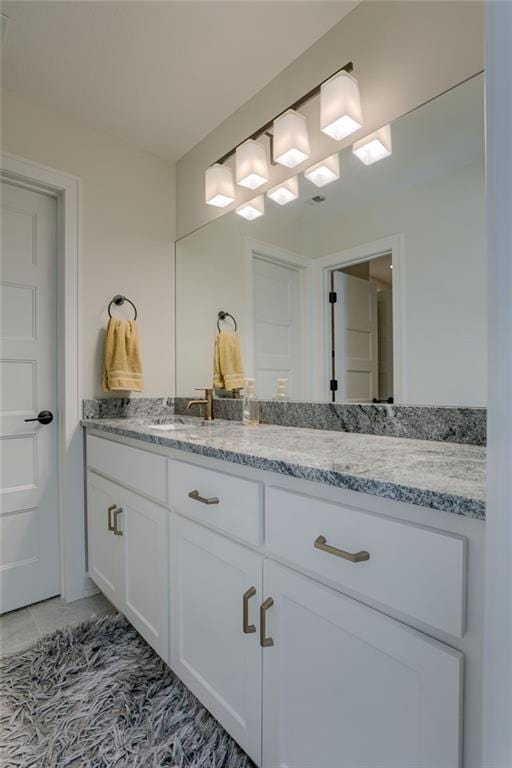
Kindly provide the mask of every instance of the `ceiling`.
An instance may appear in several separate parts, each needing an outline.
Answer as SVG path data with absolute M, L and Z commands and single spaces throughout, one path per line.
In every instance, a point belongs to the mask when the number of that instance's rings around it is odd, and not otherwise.
M 156 154 L 174 160 L 179 158 L 250 98 L 358 4 L 348 0 L 190 0 L 159 2 L 103 1 L 29 2 L 7 0 L 2 3 L 2 11 L 9 19 L 2 51 L 2 78 L 4 86 Z

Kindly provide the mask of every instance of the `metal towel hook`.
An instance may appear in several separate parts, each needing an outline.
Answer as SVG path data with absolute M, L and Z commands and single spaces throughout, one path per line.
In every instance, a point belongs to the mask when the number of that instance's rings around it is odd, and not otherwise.
M 110 318 L 112 317 L 111 310 L 112 304 L 115 304 L 116 306 L 120 306 L 127 302 L 131 305 L 134 311 L 134 320 L 138 319 L 137 318 L 137 309 L 134 303 L 128 298 L 122 295 L 115 295 L 108 305 L 108 314 Z

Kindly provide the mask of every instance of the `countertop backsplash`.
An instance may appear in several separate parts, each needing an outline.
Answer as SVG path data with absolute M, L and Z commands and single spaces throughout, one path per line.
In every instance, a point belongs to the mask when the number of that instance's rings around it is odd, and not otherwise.
M 486 421 L 487 413 L 485 408 L 375 404 L 342 404 L 292 401 L 286 402 L 260 401 L 260 423 L 283 426 L 345 432 L 482 446 L 486 446 Z M 198 410 L 186 411 L 189 398 L 128 398 L 100 398 L 83 401 L 83 417 L 88 419 L 133 417 L 163 419 L 175 414 L 199 415 Z M 242 421 L 242 401 L 238 399 L 219 398 L 214 400 L 214 413 L 218 419 Z

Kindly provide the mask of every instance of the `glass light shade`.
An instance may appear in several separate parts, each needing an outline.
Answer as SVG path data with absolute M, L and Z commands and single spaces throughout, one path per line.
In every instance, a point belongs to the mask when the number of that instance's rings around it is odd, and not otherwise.
M 263 215 L 264 213 L 264 199 L 263 195 L 260 195 L 236 208 L 236 213 L 246 219 L 251 221 Z
M 236 149 L 236 183 L 250 189 L 255 189 L 265 183 L 269 180 L 269 171 L 265 147 L 250 138 Z
M 335 154 L 328 157 L 312 166 L 304 171 L 304 176 L 318 187 L 322 187 L 336 180 L 340 177 L 340 166 L 338 153 Z
M 301 114 L 293 110 L 289 110 L 273 121 L 273 155 L 274 161 L 287 167 L 292 168 L 306 160 L 310 155 L 310 146 L 306 118 Z
M 369 165 L 391 155 L 392 153 L 391 130 L 390 125 L 385 126 L 354 143 L 353 148 L 353 152 L 365 165 Z
M 356 79 L 346 72 L 341 72 L 331 78 L 321 86 L 320 103 L 320 130 L 336 140 L 340 140 L 361 128 L 363 123 L 361 104 L 358 83 Z
M 225 207 L 234 201 L 235 195 L 232 170 L 227 166 L 216 163 L 205 170 L 205 198 L 206 204 L 218 207 Z
M 274 201 L 281 205 L 284 205 L 298 198 L 299 194 L 298 185 L 298 177 L 296 176 L 284 181 L 267 192 L 267 196 Z

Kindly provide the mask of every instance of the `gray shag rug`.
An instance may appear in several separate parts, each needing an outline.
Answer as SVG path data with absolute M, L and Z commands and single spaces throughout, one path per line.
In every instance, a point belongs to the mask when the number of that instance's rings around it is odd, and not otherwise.
M 86 622 L 76 627 L 64 629 L 44 638 L 26 652 L 4 659 L 0 664 L 0 765 L 10 768 L 236 768 L 253 768 L 253 764 L 233 740 L 120 614 Z

